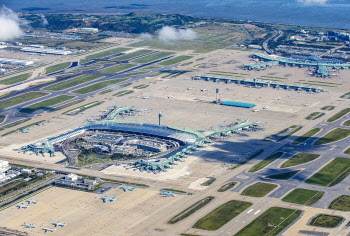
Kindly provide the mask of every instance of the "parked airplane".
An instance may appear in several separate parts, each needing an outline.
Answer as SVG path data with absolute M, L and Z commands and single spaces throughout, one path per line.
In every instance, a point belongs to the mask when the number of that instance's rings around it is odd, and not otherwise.
M 161 193 L 159 194 L 166 196 L 164 197 L 172 196 L 170 197 L 175 197 L 176 195 L 174 193 L 170 192 L 168 192 L 161 190 Z
M 124 190 L 124 192 L 128 190 L 131 191 L 132 191 L 136 188 L 134 187 L 131 188 L 122 186 L 123 187 L 119 187 Z
M 25 221 L 23 225 L 28 228 L 35 228 L 37 227 L 32 224 L 26 224 L 26 223 Z
M 149 96 L 145 96 L 145 97 L 142 98 L 144 99 L 149 99 L 150 97 Z
M 113 198 L 103 197 L 100 198 L 103 200 L 103 202 L 110 201 L 111 202 L 115 200 L 115 195 Z
M 49 231 L 52 232 L 56 230 L 56 229 L 47 228 L 43 228 L 41 229 L 45 231 L 45 233 Z
M 22 208 L 26 208 L 25 209 L 29 207 L 29 205 L 25 205 L 19 204 L 17 205 L 18 209 Z
M 269 107 L 270 106 L 267 106 L 263 107 L 263 109 L 267 110 Z
M 65 222 L 61 223 L 54 222 L 52 223 L 55 227 L 60 226 L 62 227 L 66 225 L 66 223 Z
M 27 200 L 25 201 L 29 203 L 27 204 L 31 204 L 31 203 L 35 204 L 39 201 L 37 200 Z
M 255 110 L 251 110 L 254 112 L 259 112 L 259 109 L 253 109 Z

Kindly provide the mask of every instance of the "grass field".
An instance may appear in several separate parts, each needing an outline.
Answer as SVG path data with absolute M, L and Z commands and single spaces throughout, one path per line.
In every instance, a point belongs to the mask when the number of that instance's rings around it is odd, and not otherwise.
M 235 235 L 236 236 L 273 236 L 277 235 L 298 218 L 302 211 L 292 209 L 276 207 L 270 208 L 261 215 L 254 220 Z
M 145 66 L 147 67 L 142 67 L 143 70 L 149 70 L 161 68 L 157 66 Z
M 350 174 L 350 159 L 345 158 L 337 157 L 310 178 L 305 181 L 305 182 L 309 184 L 316 185 L 331 187 L 339 183 L 340 182 Z
M 110 56 L 116 54 L 129 50 L 131 49 L 129 48 L 117 48 L 108 50 L 102 52 L 87 56 L 87 58 L 94 59 L 99 59 Z
M 116 92 L 118 93 L 111 95 L 114 96 L 121 97 L 122 96 L 133 93 L 135 91 L 131 90 L 123 90 L 125 91 Z
M 347 120 L 341 125 L 346 126 L 350 126 L 350 120 Z
M 296 145 L 304 142 L 310 138 L 311 137 L 318 133 L 321 129 L 319 128 L 314 128 L 303 135 L 299 137 L 294 141 L 293 140 L 292 144 Z
M 324 214 L 320 214 L 312 219 L 310 223 L 310 225 L 314 226 L 330 228 L 334 228 L 338 226 L 344 219 L 343 217 L 331 215 Z
M 79 64 L 82 65 L 92 61 L 93 60 L 81 59 L 80 58 Z
M 281 180 L 286 180 L 290 178 L 299 172 L 301 170 L 293 170 L 295 171 L 290 171 L 282 173 L 266 176 L 266 178 L 276 179 Z
M 171 55 L 175 53 L 169 52 L 159 52 L 157 53 L 156 53 L 143 57 L 134 60 L 131 62 L 140 63 L 147 63 L 158 60 L 160 59 Z
M 226 184 L 221 187 L 218 191 L 219 192 L 224 192 L 234 187 L 237 183 L 238 182 L 230 182 Z
M 330 209 L 345 211 L 350 211 L 350 196 L 348 195 L 342 195 L 331 202 L 329 206 Z
M 118 83 L 122 82 L 130 78 L 124 78 L 122 79 L 117 79 L 105 81 L 93 84 L 79 89 L 71 92 L 73 93 L 80 94 L 84 94 L 89 93 L 94 91 L 99 90 L 108 86 L 117 84 Z
M 103 103 L 103 101 L 93 101 L 95 102 L 91 102 L 80 106 L 66 111 L 61 114 L 64 114 L 73 116 L 78 114 L 82 112 L 95 106 L 97 106 Z M 100 159 L 101 162 L 101 159 L 99 158 L 96 159 Z
M 19 112 L 24 113 L 32 113 L 42 109 L 48 110 L 50 107 L 60 103 L 71 99 L 75 97 L 74 96 L 64 95 L 60 95 L 55 97 L 36 103 L 21 109 Z
M 143 84 L 135 86 L 132 88 L 137 89 L 143 89 L 149 87 L 149 85 Z
M 307 120 L 314 120 L 319 118 L 323 116 L 324 115 L 326 114 L 322 112 L 314 112 L 312 113 L 305 118 Z
M 346 93 L 341 96 L 340 97 L 340 98 L 344 98 L 349 96 L 350 94 L 350 92 L 349 92 L 347 93 Z
M 283 152 L 279 152 L 275 153 L 271 155 L 254 166 L 248 171 L 250 172 L 255 172 L 262 169 L 273 162 L 274 161 L 283 155 Z
M 78 72 L 83 71 L 94 70 L 100 68 L 99 66 L 93 66 L 89 67 L 86 67 L 78 69 L 73 70 L 72 72 Z
M 192 56 L 177 56 L 179 57 L 175 57 L 168 60 L 163 61 L 157 64 L 162 65 L 166 66 L 171 65 L 182 62 L 183 61 L 187 60 L 192 58 Z
M 297 132 L 304 127 L 302 126 L 297 126 L 299 127 L 292 126 L 288 129 L 294 128 L 295 128 L 295 129 L 286 135 L 277 140 L 277 142 L 279 142 L 287 138 Z
M 184 210 L 175 216 L 169 221 L 168 220 L 168 224 L 174 224 L 186 218 L 203 207 L 207 205 L 209 203 L 215 198 L 210 196 L 209 196 L 197 202 Z
M 10 85 L 13 84 L 26 80 L 30 78 L 32 74 L 30 73 L 25 73 L 27 74 L 23 74 L 12 77 L 2 80 L 0 80 L 0 84 Z
M 345 115 L 350 112 L 350 108 L 347 108 L 339 112 L 333 116 L 328 119 L 327 122 L 333 122 L 339 119 Z
M 132 76 L 146 74 L 150 72 L 148 71 L 139 71 L 141 72 L 136 72 L 125 74 L 127 76 Z
M 316 202 L 321 199 L 324 194 L 324 192 L 313 190 L 297 188 L 295 189 L 282 199 L 282 201 L 288 202 L 305 205 L 310 205 Z
M 40 92 L 28 92 L 11 98 L 0 101 L 0 109 L 5 109 L 22 103 L 27 102 L 34 99 L 42 97 L 46 95 L 48 95 L 48 93 Z
M 111 60 L 116 61 L 122 61 L 131 59 L 135 57 L 136 57 L 152 52 L 152 50 L 140 50 L 130 53 L 128 53 L 124 55 L 113 58 L 109 59 Z
M 103 77 L 103 75 L 89 74 L 85 75 L 83 75 L 78 77 L 67 80 L 56 84 L 45 87 L 42 89 L 54 91 L 59 91 L 84 83 L 97 79 Z
M 64 109 L 71 106 L 75 105 L 84 101 L 86 100 L 84 99 L 78 99 L 80 100 L 76 100 L 65 104 L 51 109 L 47 112 L 53 112 Z
M 243 191 L 241 194 L 241 195 L 255 197 L 263 197 L 265 196 L 273 190 L 278 187 L 277 185 L 268 183 L 259 182 L 250 186 L 243 190 Z
M 325 135 L 319 139 L 313 144 L 316 145 L 322 145 L 335 142 L 343 139 L 348 137 L 350 134 L 350 129 L 348 129 L 336 128 Z
M 203 186 L 209 186 L 216 181 L 216 178 L 212 177 L 210 177 L 210 179 L 203 183 Z
M 5 115 L 0 115 L 0 123 L 4 122 L 4 121 L 6 117 Z
M 215 209 L 211 212 L 202 218 L 197 221 L 193 226 L 193 228 L 195 228 L 207 230 L 216 230 L 220 228 L 227 223 L 244 211 L 252 205 L 252 203 L 248 202 L 233 200 L 232 200 Z
M 281 165 L 281 168 L 285 168 L 299 165 L 307 163 L 312 161 L 318 158 L 321 155 L 309 153 L 298 153 L 288 160 Z
M 51 66 L 46 68 L 46 74 L 48 74 L 58 71 L 68 68 L 72 63 L 70 62 L 67 62 L 63 63 Z
M 113 66 L 98 71 L 101 73 L 113 74 L 119 72 L 135 67 L 135 65 L 131 64 L 118 64 Z

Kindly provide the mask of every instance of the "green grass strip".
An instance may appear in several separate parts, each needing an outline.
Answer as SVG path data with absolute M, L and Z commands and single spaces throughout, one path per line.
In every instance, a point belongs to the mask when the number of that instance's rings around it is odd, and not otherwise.
M 63 63 L 51 66 L 46 68 L 46 74 L 48 74 L 62 70 L 68 68 L 70 66 L 71 66 L 72 63 L 70 62 L 67 62 Z
M 321 156 L 319 154 L 305 153 L 298 153 L 288 160 L 281 165 L 281 168 L 286 168 L 303 164 L 316 160 L 316 159 Z
M 71 99 L 75 97 L 75 96 L 64 95 L 60 95 L 55 97 L 36 103 L 21 109 L 19 112 L 24 113 L 32 113 L 42 109 L 50 109 L 50 107 L 55 105 L 66 101 Z
M 129 50 L 131 49 L 129 48 L 114 48 L 116 49 L 107 50 L 102 52 L 87 56 L 87 58 L 94 59 L 99 59 L 110 56 L 116 54 Z
M 350 129 L 348 129 L 336 128 L 325 135 L 319 139 L 313 144 L 316 145 L 322 145 L 335 142 L 347 138 L 350 134 Z
M 39 124 L 45 121 L 46 120 L 40 120 L 42 121 L 35 122 L 19 128 L 6 133 L 1 136 L 4 136 L 14 133 L 23 129 L 25 129 Z
M 47 112 L 53 112 L 61 110 L 66 108 L 80 103 L 86 100 L 84 99 L 78 99 L 80 100 L 76 100 L 65 104 L 57 107 L 53 108 Z
M 9 85 L 14 84 L 19 82 L 24 81 L 30 78 L 32 74 L 30 73 L 25 73 L 27 74 L 23 74 L 12 77 L 2 80 L 0 80 L 0 84 Z
M 321 199 L 324 194 L 324 192 L 313 190 L 297 188 L 292 191 L 282 199 L 282 201 L 299 204 L 304 205 L 310 205 L 316 202 Z
M 174 224 L 188 217 L 211 202 L 214 198 L 215 197 L 209 196 L 197 202 L 184 210 L 175 216 L 169 221 L 168 220 L 168 224 Z
M 243 190 L 244 191 L 240 194 L 244 196 L 259 197 L 263 197 L 270 193 L 273 190 L 278 187 L 276 184 L 272 184 L 268 183 L 259 182 L 250 186 Z
M 103 77 L 103 75 L 89 74 L 85 75 L 84 75 L 74 78 L 68 80 L 55 84 L 45 87 L 42 89 L 54 91 L 59 91 L 64 90 L 68 88 L 76 86 L 80 84 L 88 82 Z
M 162 65 L 166 66 L 171 65 L 187 60 L 192 58 L 192 56 L 177 56 L 179 57 L 175 57 L 168 60 L 163 61 L 157 64 Z
M 290 171 L 282 173 L 266 176 L 266 178 L 275 179 L 281 180 L 285 180 L 289 179 L 300 171 L 301 170 L 293 170 L 295 171 Z
M 220 228 L 227 223 L 244 211 L 252 205 L 252 203 L 248 202 L 233 200 L 232 200 L 215 209 L 211 212 L 202 218 L 197 221 L 193 226 L 193 228 L 195 228 L 207 230 L 216 230 Z
M 318 133 L 321 129 L 319 128 L 314 128 L 303 135 L 299 137 L 294 141 L 293 140 L 292 144 L 296 145 L 304 142 L 310 138 L 311 137 Z
M 262 169 L 273 162 L 274 161 L 283 155 L 283 152 L 279 152 L 275 153 L 271 155 L 254 166 L 248 171 L 252 173 Z
M 317 185 L 331 187 L 339 183 L 350 174 L 350 159 L 345 158 L 337 157 L 324 167 L 304 182 L 308 184 Z
M 0 109 L 4 109 L 26 102 L 42 97 L 49 94 L 50 93 L 38 92 L 29 92 L 16 96 L 0 101 Z
M 175 53 L 169 52 L 159 52 L 157 53 L 156 53 L 143 57 L 133 60 L 133 62 L 138 63 L 147 63 L 158 60 L 160 59 L 171 55 Z
M 111 95 L 114 96 L 121 97 L 122 96 L 133 93 L 135 91 L 131 90 L 123 90 L 125 91 L 116 92 L 118 93 Z
M 28 118 L 24 119 L 18 120 L 9 124 L 5 125 L 1 127 L 0 126 L 0 131 L 2 131 L 9 128 L 13 127 L 26 122 L 30 120 L 31 120 L 31 118 Z
M 238 182 L 232 181 L 234 182 L 230 182 L 226 184 L 221 187 L 220 188 L 219 190 L 218 188 L 218 192 L 224 192 L 234 187 L 237 183 Z
M 92 92 L 99 90 L 108 86 L 114 85 L 129 79 L 130 78 L 125 78 L 121 79 L 117 79 L 100 82 L 84 87 L 74 91 L 72 93 L 80 94 L 84 94 Z
M 105 69 L 99 70 L 100 73 L 103 73 L 112 74 L 123 71 L 129 69 L 133 67 L 135 67 L 135 65 L 131 64 L 118 64 L 113 66 L 112 66 Z
M 350 108 L 347 108 L 339 112 L 333 116 L 328 119 L 327 122 L 333 122 L 339 119 L 345 115 L 350 112 Z
M 342 195 L 331 202 L 329 206 L 329 210 L 330 209 L 345 211 L 350 211 L 350 196 L 348 195 Z
M 254 220 L 235 235 L 236 236 L 273 236 L 277 235 L 297 219 L 302 212 L 301 210 L 297 210 L 285 208 L 277 207 L 270 208 L 257 218 Z

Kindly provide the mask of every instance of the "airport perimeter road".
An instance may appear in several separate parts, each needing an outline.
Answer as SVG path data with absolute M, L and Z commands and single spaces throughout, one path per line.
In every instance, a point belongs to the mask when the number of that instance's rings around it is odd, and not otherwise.
M 274 28 L 273 27 L 274 33 L 275 34 L 263 42 L 263 47 L 265 51 L 269 54 L 273 54 L 274 52 L 273 50 L 269 48 L 269 42 L 273 39 L 275 39 L 276 42 L 278 39 L 279 38 L 283 35 L 283 33 L 280 29 Z

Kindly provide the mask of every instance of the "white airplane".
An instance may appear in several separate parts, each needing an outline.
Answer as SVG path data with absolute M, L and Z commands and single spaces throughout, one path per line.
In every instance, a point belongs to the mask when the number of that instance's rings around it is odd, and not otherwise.
M 41 229 L 45 231 L 45 233 L 49 231 L 52 232 L 56 230 L 56 229 L 47 228 L 43 228 Z
M 35 204 L 39 201 L 37 200 L 26 200 L 27 203 L 30 204 L 32 203 Z
M 26 223 L 25 221 L 23 225 L 27 228 L 35 228 L 37 227 L 32 224 L 26 224 Z
M 149 96 L 145 96 L 145 97 L 142 98 L 144 99 L 149 99 Z
M 259 112 L 259 109 L 253 109 L 255 110 L 251 110 L 254 112 Z
M 174 97 L 172 96 L 168 96 L 168 99 L 172 99 Z
M 25 209 L 29 207 L 29 205 L 25 205 L 19 204 L 17 205 L 18 209 L 23 208 Z
M 270 106 L 267 106 L 263 107 L 263 109 L 267 110 L 269 107 Z
M 52 223 L 55 227 L 60 226 L 62 227 L 66 225 L 66 223 L 64 222 L 62 223 L 54 222 Z

